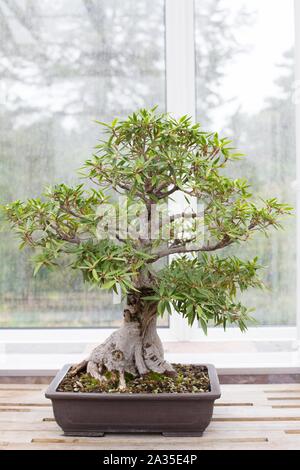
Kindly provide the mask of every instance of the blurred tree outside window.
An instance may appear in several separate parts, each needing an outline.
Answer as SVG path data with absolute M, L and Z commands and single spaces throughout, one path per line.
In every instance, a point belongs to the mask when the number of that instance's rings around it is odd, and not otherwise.
M 237 167 L 236 177 L 247 176 L 255 192 L 263 197 L 270 194 L 288 202 L 295 207 L 295 191 L 292 186 L 296 176 L 295 108 L 292 98 L 294 81 L 294 0 L 279 0 L 272 2 L 265 0 L 195 0 L 196 87 L 196 102 L 197 120 L 208 128 L 213 127 L 233 139 L 233 144 L 246 154 Z M 296 217 L 290 217 L 285 226 L 285 231 L 272 234 L 272 238 L 257 237 L 245 248 L 227 250 L 240 256 L 258 256 L 262 263 L 267 266 L 265 277 L 266 291 L 250 290 L 245 293 L 244 303 L 256 308 L 255 317 L 261 325 L 294 325 L 296 320 Z
M 37 196 L 46 185 L 63 182 L 71 183 L 76 181 L 76 171 L 91 155 L 99 137 L 99 127 L 93 120 L 111 121 L 117 116 L 124 117 L 138 108 L 158 104 L 161 110 L 165 109 L 164 0 L 125 0 L 40 0 L 0 0 L 0 68 L 1 98 L 0 121 L 0 203 Z M 121 306 L 113 304 L 112 295 L 98 290 L 89 291 L 83 284 L 81 277 L 67 271 L 60 273 L 43 271 L 33 279 L 29 252 L 21 253 L 10 234 L 0 233 L 0 327 L 90 327 L 117 326 L 121 320 Z

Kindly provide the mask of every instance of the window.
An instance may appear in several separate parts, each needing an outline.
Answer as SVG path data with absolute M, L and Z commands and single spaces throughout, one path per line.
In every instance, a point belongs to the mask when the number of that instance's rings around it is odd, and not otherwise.
M 263 197 L 271 194 L 295 206 L 295 192 L 292 186 L 296 172 L 295 109 L 292 99 L 294 79 L 294 0 L 278 0 L 274 2 L 258 0 L 249 1 L 233 0 L 195 0 L 196 84 L 196 102 L 197 120 L 213 130 L 217 130 L 233 139 L 233 144 L 247 154 L 236 168 L 236 177 L 247 176 L 255 191 Z M 261 325 L 294 325 L 296 320 L 296 221 L 293 217 L 285 223 L 285 232 L 272 233 L 271 239 L 256 236 L 248 247 L 234 248 L 227 252 L 249 257 L 258 256 L 267 267 L 264 279 L 268 291 L 249 290 L 244 296 L 246 304 L 256 308 L 255 316 Z
M 205 127 L 233 137 L 234 145 L 246 153 L 247 157 L 235 167 L 236 177 L 247 175 L 254 189 L 264 196 L 270 194 L 296 205 L 293 183 L 296 172 L 296 139 L 294 107 L 291 97 L 294 79 L 295 51 L 293 0 L 193 0 L 109 0 L 39 1 L 23 0 L 17 3 L 6 0 L 0 0 L 1 47 L 0 74 L 2 105 L 0 112 L 0 194 L 1 202 L 38 195 L 46 184 L 64 181 L 71 183 L 77 180 L 74 172 L 92 152 L 94 144 L 100 136 L 93 119 L 111 120 L 116 116 L 124 116 L 138 107 L 155 105 L 178 115 L 189 113 Z M 20 328 L 15 337 L 20 340 L 23 327 L 37 327 L 80 328 L 72 334 L 75 341 L 99 341 L 99 332 L 80 333 L 82 328 L 101 327 L 115 328 L 120 322 L 120 305 L 114 305 L 111 295 L 85 289 L 80 279 L 71 273 L 43 272 L 34 280 L 28 253 L 20 254 L 10 235 L 2 233 L 0 237 L 0 327 Z M 294 326 L 296 321 L 296 220 L 292 216 L 285 231 L 274 234 L 270 240 L 256 237 L 245 253 L 245 247 L 240 255 L 259 256 L 268 268 L 265 275 L 266 286 L 272 289 L 264 292 L 249 291 L 244 301 L 257 309 L 255 314 L 260 326 Z M 161 335 L 164 340 L 203 340 L 203 335 L 198 327 L 189 328 L 181 317 L 173 315 Z M 216 340 L 223 338 L 221 330 L 214 330 Z M 49 330 L 44 337 L 53 342 L 53 333 Z M 273 338 L 274 330 L 269 329 L 268 338 Z M 103 338 L 109 333 L 104 329 L 100 334 Z
M 91 154 L 99 136 L 99 127 L 92 120 L 110 121 L 117 116 L 125 116 L 139 107 L 157 104 L 165 110 L 164 15 L 164 1 L 104 0 L 100 1 L 80 0 L 66 0 L 33 2 L 29 0 L 14 2 L 0 0 L 1 47 L 0 68 L 2 103 L 0 113 L 1 127 L 0 186 L 1 204 L 18 198 L 24 199 L 38 195 L 46 185 L 61 182 L 72 183 L 76 181 L 76 170 Z M 2 233 L 0 241 L 1 266 L 0 271 L 0 327 L 89 327 L 116 326 L 120 320 L 120 305 L 114 305 L 110 294 L 88 290 L 82 284 L 82 279 L 70 272 L 43 272 L 33 280 L 29 253 L 20 253 L 10 234 Z

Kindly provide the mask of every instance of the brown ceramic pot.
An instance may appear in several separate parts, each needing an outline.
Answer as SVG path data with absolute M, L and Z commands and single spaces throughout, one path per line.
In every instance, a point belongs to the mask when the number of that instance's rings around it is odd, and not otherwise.
M 52 400 L 54 414 L 56 421 L 66 435 L 89 436 L 102 436 L 106 433 L 161 433 L 166 436 L 201 436 L 211 420 L 213 412 L 214 402 L 221 395 L 218 377 L 214 365 L 206 365 L 210 380 L 210 391 L 201 393 L 167 393 L 155 394 L 97 393 L 61 392 L 56 390 L 71 366 L 66 364 L 57 374 L 46 391 L 46 397 Z

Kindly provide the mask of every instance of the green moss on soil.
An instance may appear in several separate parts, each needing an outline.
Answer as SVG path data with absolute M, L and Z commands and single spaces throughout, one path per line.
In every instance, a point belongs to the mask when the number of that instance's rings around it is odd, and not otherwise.
M 152 393 L 156 394 L 161 393 L 201 393 L 210 391 L 210 385 L 208 373 L 206 368 L 202 366 L 190 365 L 172 364 L 177 373 L 176 377 L 169 377 L 165 375 L 152 372 L 142 377 L 135 378 L 130 374 L 125 374 L 127 388 L 122 393 Z M 101 383 L 86 373 L 79 373 L 72 378 L 68 373 L 59 385 L 57 390 L 61 392 L 108 393 L 120 393 L 118 386 L 118 374 L 113 372 L 106 372 L 107 382 Z

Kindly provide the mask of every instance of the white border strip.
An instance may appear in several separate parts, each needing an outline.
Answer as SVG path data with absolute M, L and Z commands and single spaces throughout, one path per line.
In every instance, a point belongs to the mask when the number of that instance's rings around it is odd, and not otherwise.
M 295 16 L 295 88 L 295 93 L 299 102 L 295 102 L 296 124 L 296 157 L 297 161 L 296 165 L 297 181 L 297 194 L 296 201 L 297 209 L 296 207 L 297 223 L 297 237 L 296 241 L 297 247 L 296 254 L 297 252 L 297 336 L 298 346 L 300 350 L 300 302 L 299 298 L 300 294 L 300 58 L 299 60 L 300 52 L 300 4 L 299 0 L 294 0 Z

